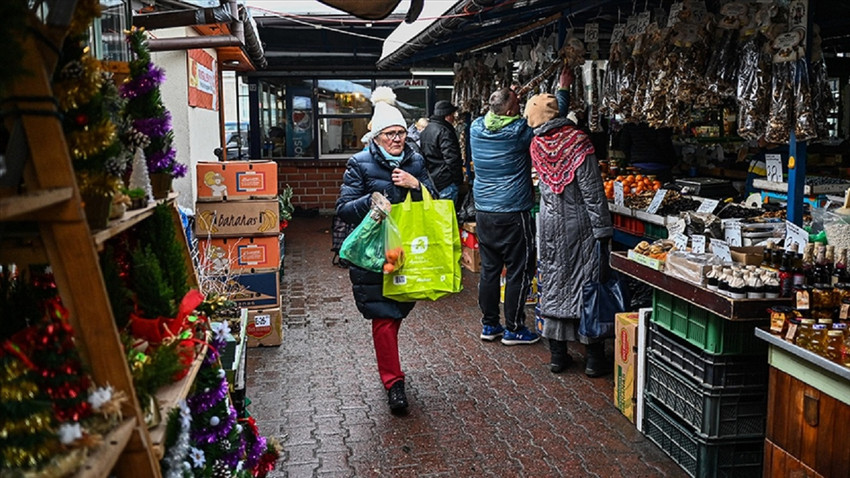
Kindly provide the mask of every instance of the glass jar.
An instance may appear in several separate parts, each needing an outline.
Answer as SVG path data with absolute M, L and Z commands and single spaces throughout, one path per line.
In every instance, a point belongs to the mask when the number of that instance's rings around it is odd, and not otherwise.
M 844 299 L 841 304 L 839 311 L 839 319 L 845 321 L 850 320 L 850 299 Z
M 811 311 L 811 318 L 815 319 L 817 322 L 828 321 L 831 323 L 833 321 L 834 311 L 836 309 L 820 309 Z
M 819 283 L 814 285 L 811 297 L 811 309 L 823 309 L 834 308 L 835 304 L 833 300 L 833 289 L 831 285 Z
M 826 352 L 826 348 L 827 334 L 829 330 L 829 325 L 817 323 L 812 326 L 812 335 L 811 340 L 808 345 L 808 350 L 809 350 L 818 355 L 825 356 Z
M 806 318 L 804 319 L 800 319 L 800 323 L 796 332 L 795 343 L 798 346 L 805 349 L 809 349 L 810 344 L 813 339 L 815 320 L 813 319 Z
M 837 330 L 833 329 L 827 331 L 827 335 L 824 350 L 824 356 L 831 361 L 838 363 L 842 363 L 842 351 L 844 347 L 844 334 L 842 330 Z
M 808 285 L 801 285 L 795 287 L 793 291 L 793 296 L 795 299 L 796 310 L 809 310 L 811 305 L 811 299 L 813 287 Z
M 850 283 L 839 283 L 834 285 L 833 295 L 836 306 L 840 306 L 845 300 L 850 300 Z
M 788 329 L 789 323 L 789 319 L 794 316 L 792 307 L 787 306 L 773 306 L 768 309 L 770 316 L 770 332 L 774 334 L 781 335 L 785 334 Z

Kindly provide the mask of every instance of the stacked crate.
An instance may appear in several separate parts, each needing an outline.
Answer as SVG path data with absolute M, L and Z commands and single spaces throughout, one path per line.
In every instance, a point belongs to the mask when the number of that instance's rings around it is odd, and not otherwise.
M 196 235 L 198 239 L 201 273 L 206 277 L 214 277 L 228 284 L 228 290 L 239 290 L 230 298 L 248 310 L 246 333 L 248 346 L 279 345 L 282 340 L 282 318 L 280 306 L 280 272 L 283 242 L 280 230 L 277 178 L 277 163 L 268 161 L 229 161 L 219 162 L 199 163 L 197 167 L 198 201 L 196 205 Z
M 765 347 L 754 336 L 754 322 L 735 322 L 727 320 L 657 289 L 653 301 L 653 312 L 649 328 L 645 389 L 646 402 L 643 431 L 691 476 L 697 478 L 728 476 L 761 476 L 765 431 L 768 372 Z

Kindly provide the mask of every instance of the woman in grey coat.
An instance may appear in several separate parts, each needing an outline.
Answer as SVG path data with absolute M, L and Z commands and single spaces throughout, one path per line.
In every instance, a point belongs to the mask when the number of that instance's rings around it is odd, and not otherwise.
M 568 119 L 559 117 L 558 99 L 551 94 L 535 95 L 528 101 L 525 112 L 529 126 L 533 128 L 535 135 L 530 148 L 532 163 L 539 177 L 540 205 L 538 224 L 539 257 L 538 262 L 541 290 L 538 307 L 544 323 L 542 334 L 549 342 L 551 354 L 550 370 L 556 374 L 562 371 L 572 362 L 567 350 L 567 341 L 578 341 L 586 345 L 586 375 L 594 377 L 606 374 L 610 368 L 604 354 L 604 340 L 595 341 L 579 335 L 578 328 L 582 305 L 582 286 L 589 281 L 598 280 L 599 261 L 594 251 L 597 240 L 603 243 L 603 261 L 608 259 L 608 242 L 613 234 L 611 218 L 597 161 L 589 138 Z

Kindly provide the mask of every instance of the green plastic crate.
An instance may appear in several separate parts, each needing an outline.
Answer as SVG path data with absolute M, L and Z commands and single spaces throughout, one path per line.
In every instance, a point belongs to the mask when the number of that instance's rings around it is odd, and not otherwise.
M 653 315 L 651 320 L 670 332 L 709 353 L 721 355 L 748 354 L 763 353 L 767 344 L 754 336 L 754 327 L 763 323 L 759 321 L 736 322 L 728 320 L 660 290 L 655 289 L 653 300 Z
M 651 223 L 647 222 L 645 223 L 644 234 L 648 239 L 668 239 L 668 230 L 666 226 L 658 225 Z

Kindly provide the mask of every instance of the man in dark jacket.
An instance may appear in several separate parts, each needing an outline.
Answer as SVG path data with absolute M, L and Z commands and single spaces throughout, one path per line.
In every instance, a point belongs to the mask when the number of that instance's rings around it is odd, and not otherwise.
M 482 312 L 482 340 L 491 341 L 501 337 L 504 345 L 532 344 L 539 340 L 539 336 L 525 326 L 525 298 L 535 270 L 534 222 L 530 212 L 534 204 L 529 148 L 534 132 L 519 115 L 520 106 L 515 92 L 505 87 L 491 94 L 489 101 L 490 111 L 483 117 L 477 118 L 470 127 L 470 143 L 475 172 L 473 187 L 481 264 L 479 284 L 479 306 Z M 500 277 L 503 266 L 506 270 L 506 279 L 504 305 L 505 327 L 500 325 Z
M 459 188 L 463 180 L 463 167 L 458 138 L 452 123 L 456 107 L 446 100 L 440 100 L 435 105 L 434 112 L 428 124 L 420 134 L 420 143 L 421 153 L 425 159 L 428 170 L 441 199 L 450 199 L 456 203 L 458 198 Z

